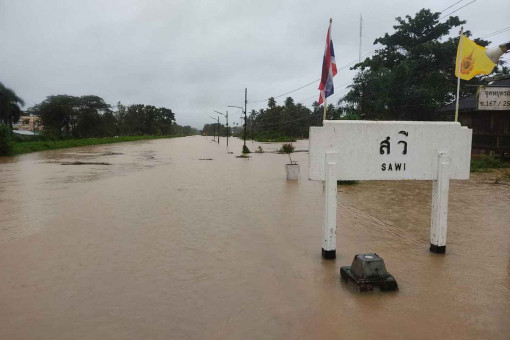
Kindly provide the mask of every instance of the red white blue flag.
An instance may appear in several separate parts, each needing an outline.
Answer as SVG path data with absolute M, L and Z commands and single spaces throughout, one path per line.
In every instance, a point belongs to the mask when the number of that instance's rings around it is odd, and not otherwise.
M 322 74 L 321 81 L 319 87 L 320 92 L 319 101 L 319 105 L 323 103 L 327 97 L 331 96 L 334 92 L 333 78 L 337 73 L 333 44 L 330 34 L 331 28 L 331 19 L 330 24 L 328 29 L 325 50 L 323 59 Z

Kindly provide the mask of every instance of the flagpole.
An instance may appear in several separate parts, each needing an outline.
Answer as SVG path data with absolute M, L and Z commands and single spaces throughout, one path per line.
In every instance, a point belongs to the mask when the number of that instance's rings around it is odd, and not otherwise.
M 457 86 L 456 100 L 455 117 L 455 122 L 458 122 L 459 101 L 460 85 L 460 79 L 462 62 L 461 57 L 462 59 L 462 40 L 463 28 L 462 25 L 460 30 L 459 37 L 459 43 L 458 50 L 459 52 L 457 56 L 458 69 Z
M 324 98 L 324 102 L 323 107 L 324 105 L 323 121 L 323 126 L 324 124 L 324 120 L 326 120 L 327 103 L 327 99 L 325 98 Z
M 323 122 L 323 126 L 324 124 L 324 120 L 326 120 L 327 105 L 327 101 L 326 94 L 324 94 L 324 105 Z M 330 18 L 329 23 L 328 33 L 329 32 L 331 32 L 332 18 Z M 331 37 L 329 37 L 327 44 L 329 44 L 331 40 Z

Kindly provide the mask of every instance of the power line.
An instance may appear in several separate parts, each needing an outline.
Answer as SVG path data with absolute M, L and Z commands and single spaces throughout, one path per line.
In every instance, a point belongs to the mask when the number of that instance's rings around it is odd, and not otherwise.
M 439 20 L 441 20 L 446 17 L 449 16 L 454 13 L 477 1 L 478 0 L 474 0 L 472 1 L 461 7 L 460 7 L 453 11 L 449 13 L 438 19 Z
M 315 83 L 321 80 L 321 78 L 318 78 L 302 86 L 288 92 L 281 94 L 277 96 L 271 96 L 265 99 L 263 99 L 248 101 L 248 103 L 252 104 L 266 101 L 270 98 L 279 98 L 297 91 L 302 89 Z M 342 66 L 337 68 L 338 71 L 345 69 L 349 67 L 358 63 L 358 59 L 355 59 L 350 62 Z M 377 51 L 377 49 L 363 55 L 361 58 L 365 58 Z
M 505 32 L 509 30 L 510 30 L 510 25 L 509 27 L 503 28 L 494 32 L 487 34 L 486 35 L 479 38 L 480 39 L 482 39 L 494 36 Z
M 440 11 L 441 13 L 456 5 L 461 2 L 466 1 L 464 0 L 460 0 L 458 1 L 446 8 Z
M 320 80 L 320 78 L 319 78 L 300 87 L 285 93 L 281 94 L 277 96 L 271 96 L 276 99 L 289 94 L 297 91 L 313 84 Z M 249 103 L 254 103 L 266 101 L 271 97 L 267 97 L 269 98 L 258 100 L 249 101 Z
M 318 78 L 302 86 L 288 92 L 281 94 L 277 96 L 271 96 L 267 98 L 263 99 L 249 101 L 250 104 L 267 101 L 271 97 L 276 99 L 297 91 L 313 84 L 322 79 Z M 337 68 L 338 71 L 345 69 L 349 67 L 358 63 L 358 59 L 354 59 L 346 64 Z M 378 50 L 374 48 L 374 50 L 365 54 L 361 57 L 363 59 L 369 56 Z

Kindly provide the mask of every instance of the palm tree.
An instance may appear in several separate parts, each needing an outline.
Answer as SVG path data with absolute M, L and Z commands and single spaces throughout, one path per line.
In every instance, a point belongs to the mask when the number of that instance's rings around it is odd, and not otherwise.
M 271 110 L 272 109 L 276 107 L 276 102 L 274 97 L 270 97 L 268 100 L 268 106 Z
M 22 111 L 20 106 L 24 106 L 24 101 L 19 97 L 15 93 L 13 90 L 6 87 L 0 82 L 0 121 L 12 128 L 13 123 L 17 122 L 21 115 Z

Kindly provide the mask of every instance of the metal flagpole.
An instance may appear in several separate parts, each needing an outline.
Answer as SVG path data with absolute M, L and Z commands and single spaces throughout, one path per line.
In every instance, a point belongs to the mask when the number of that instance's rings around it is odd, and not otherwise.
M 326 90 L 327 80 L 325 85 L 324 92 L 324 105 L 323 122 L 323 126 L 326 119 L 327 105 Z M 328 38 L 329 38 L 327 42 L 328 45 L 326 45 L 326 51 L 328 51 L 329 47 L 330 42 L 331 44 L 331 32 L 332 18 L 330 18 L 330 21 L 328 31 Z M 328 72 L 329 74 L 329 68 L 331 68 L 331 63 L 329 65 Z
M 460 79 L 462 62 L 461 57 L 462 59 L 462 40 L 463 28 L 462 25 L 460 30 L 459 37 L 459 43 L 458 50 L 459 52 L 457 56 L 458 70 L 457 88 L 456 99 L 455 118 L 455 122 L 458 122 L 459 101 L 460 85 Z
M 326 120 L 326 116 L 327 104 L 327 100 L 328 99 L 324 98 L 324 105 L 323 103 L 324 107 L 323 119 L 323 123 L 324 125 L 324 120 Z

